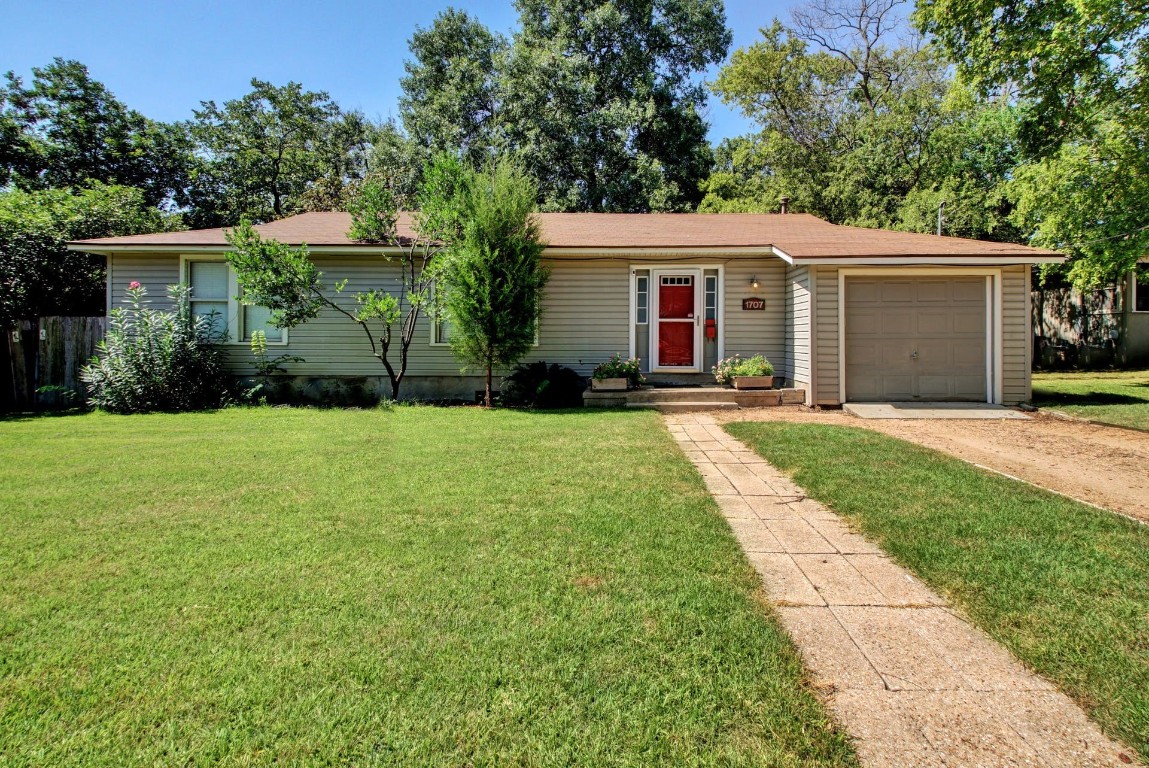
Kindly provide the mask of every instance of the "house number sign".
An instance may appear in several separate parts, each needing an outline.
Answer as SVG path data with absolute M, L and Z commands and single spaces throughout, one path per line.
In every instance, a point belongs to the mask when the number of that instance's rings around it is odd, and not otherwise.
M 742 301 L 742 309 L 745 311 L 764 311 L 766 307 L 766 303 L 765 299 L 752 297 L 753 298 L 744 298 Z

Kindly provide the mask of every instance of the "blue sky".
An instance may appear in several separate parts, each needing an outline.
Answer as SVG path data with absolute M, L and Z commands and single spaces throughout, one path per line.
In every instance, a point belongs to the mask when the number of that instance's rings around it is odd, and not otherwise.
M 400 3 L 353 0 L 303 1 L 233 0 L 229 2 L 203 2 L 103 0 L 1 0 L 0 5 L 0 69 L 28 77 L 32 67 L 46 64 L 55 56 L 79 60 L 123 102 L 154 119 L 167 121 L 188 118 L 202 99 L 227 100 L 247 93 L 252 76 L 280 84 L 293 80 L 312 90 L 327 90 L 343 108 L 358 108 L 373 119 L 395 115 L 407 40 L 416 26 L 428 26 L 439 11 L 450 5 L 468 10 L 490 28 L 509 34 L 517 18 L 511 0 L 436 0 Z M 785 16 L 792 4 L 775 0 L 731 0 L 727 2 L 728 23 L 734 34 L 734 48 L 751 44 L 775 15 Z M 747 132 L 750 123 L 712 97 L 709 106 L 710 137 L 713 141 Z

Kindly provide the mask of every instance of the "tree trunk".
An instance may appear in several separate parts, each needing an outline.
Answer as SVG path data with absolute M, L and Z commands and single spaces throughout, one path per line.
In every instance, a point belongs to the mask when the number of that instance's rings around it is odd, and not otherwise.
M 488 358 L 486 369 L 486 378 L 484 404 L 486 408 L 492 408 L 492 361 Z

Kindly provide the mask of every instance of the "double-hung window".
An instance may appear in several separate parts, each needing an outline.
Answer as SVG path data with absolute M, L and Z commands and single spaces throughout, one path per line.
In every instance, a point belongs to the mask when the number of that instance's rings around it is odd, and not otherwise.
M 1132 304 L 1134 312 L 1149 312 L 1149 263 L 1143 263 L 1137 265 L 1133 273 L 1132 284 L 1133 300 Z
M 271 311 L 267 308 L 245 303 L 239 298 L 240 292 L 237 279 L 225 260 L 186 258 L 184 262 L 183 278 L 190 289 L 189 300 L 193 316 L 209 318 L 215 335 L 221 342 L 248 343 L 256 331 L 263 331 L 268 343 L 286 344 L 286 330 L 277 328 L 271 322 Z

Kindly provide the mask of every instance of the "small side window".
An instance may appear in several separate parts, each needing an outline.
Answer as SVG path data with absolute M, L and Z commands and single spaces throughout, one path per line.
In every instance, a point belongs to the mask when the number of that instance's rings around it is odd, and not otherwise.
M 638 276 L 636 279 L 636 295 L 635 299 L 636 309 L 636 324 L 641 325 L 648 325 L 648 310 L 649 280 L 649 276 Z
M 1134 274 L 1134 311 L 1139 312 L 1149 312 L 1149 264 L 1138 264 Z

